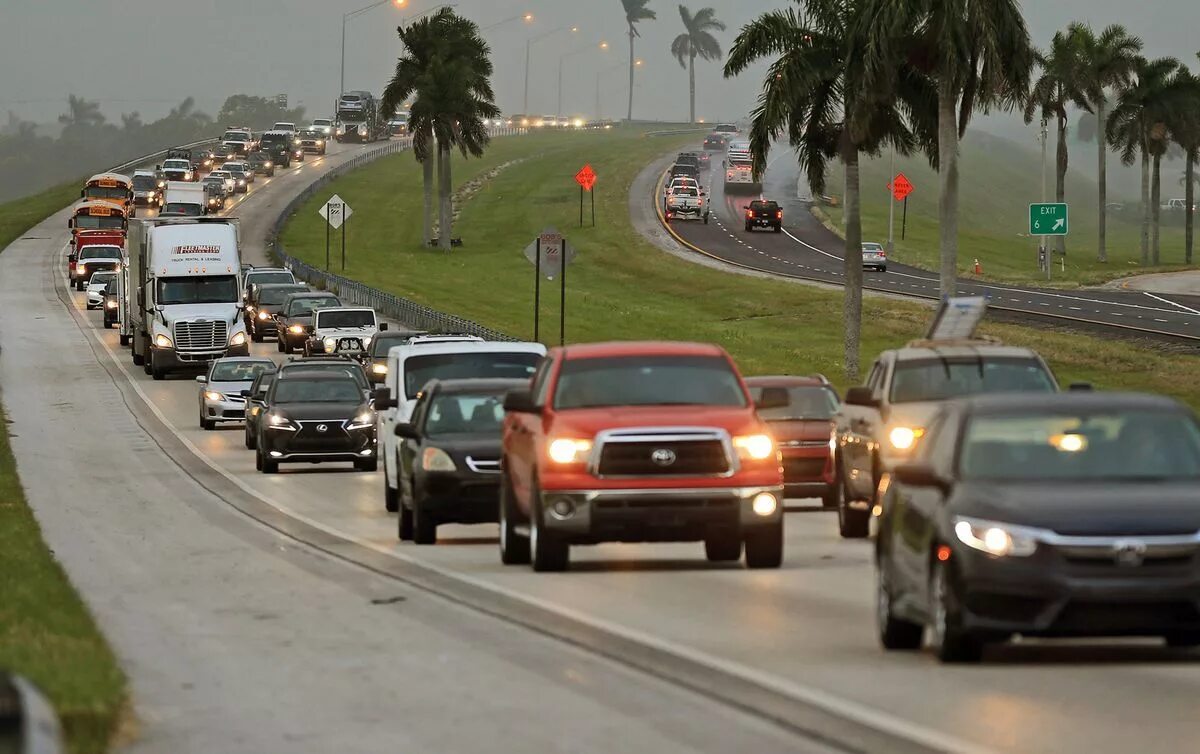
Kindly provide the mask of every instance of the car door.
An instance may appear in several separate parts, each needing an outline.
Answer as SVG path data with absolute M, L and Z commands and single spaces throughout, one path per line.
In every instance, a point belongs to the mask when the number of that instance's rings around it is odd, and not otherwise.
M 423 444 L 422 440 L 406 438 L 396 438 L 396 462 L 398 473 L 398 487 L 403 499 L 412 500 L 415 466 L 422 451 Z M 424 392 L 415 404 L 410 424 L 423 434 L 425 422 L 432 396 L 430 392 Z
M 932 486 L 904 486 L 897 498 L 896 543 L 897 566 L 917 612 L 923 611 L 929 603 L 929 577 L 935 548 L 939 543 L 938 519 L 946 499 L 943 490 Z M 954 450 L 957 444 L 958 423 L 955 412 L 945 411 L 935 418 L 914 457 L 914 462 L 928 465 L 942 478 L 949 479 L 952 474 Z
M 543 415 L 530 413 L 508 413 L 505 418 L 503 443 L 504 459 L 513 491 L 519 501 L 528 502 L 533 481 L 536 471 L 536 449 L 538 445 L 538 434 L 542 429 Z M 550 403 L 550 389 L 554 381 L 555 361 L 546 357 L 539 365 L 530 383 L 530 389 L 534 404 L 544 410 Z
M 879 410 L 875 407 L 842 404 L 842 410 L 846 418 L 844 439 L 842 449 L 844 478 L 849 496 L 854 499 L 869 499 L 873 497 L 876 485 L 873 466 L 875 436 L 876 428 L 879 424 Z M 884 392 L 883 386 L 886 381 L 887 361 L 882 358 L 875 362 L 869 375 L 866 386 L 876 400 L 880 400 Z

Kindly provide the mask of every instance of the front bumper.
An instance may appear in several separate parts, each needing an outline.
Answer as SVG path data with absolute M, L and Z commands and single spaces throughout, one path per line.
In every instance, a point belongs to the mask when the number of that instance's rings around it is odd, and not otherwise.
M 226 357 L 249 356 L 249 343 L 220 350 L 190 351 L 178 351 L 174 349 L 151 347 L 152 354 L 155 364 L 161 368 L 170 369 L 201 367 L 215 360 Z
M 86 295 L 86 300 L 88 308 L 97 308 L 103 305 L 104 297 L 104 293 L 101 291 L 88 291 Z
M 716 535 L 733 533 L 743 536 L 756 530 L 779 525 L 783 514 L 783 486 L 754 486 L 746 487 L 673 488 L 639 488 L 592 490 L 554 490 L 541 492 L 544 526 L 572 543 L 680 541 L 700 541 Z M 771 515 L 759 516 L 752 508 L 753 499 L 762 492 L 775 496 L 777 504 Z M 562 500 L 570 504 L 571 514 L 564 516 L 555 511 L 555 504 Z
M 261 432 L 263 452 L 276 462 L 345 462 L 369 460 L 375 458 L 377 452 L 376 433 L 374 428 L 349 431 L 336 427 L 338 422 L 331 421 L 326 423 L 331 429 L 327 438 L 317 438 L 303 429 L 295 431 L 266 428 Z
M 457 472 L 419 472 L 414 480 L 420 492 L 416 497 L 422 501 L 422 512 L 431 514 L 439 523 L 492 523 L 498 521 L 500 481 L 500 474 L 484 474 L 465 470 Z
M 206 419 L 216 421 L 243 421 L 246 416 L 246 401 L 239 397 L 227 396 L 224 401 L 214 401 L 207 398 L 202 398 L 202 416 Z

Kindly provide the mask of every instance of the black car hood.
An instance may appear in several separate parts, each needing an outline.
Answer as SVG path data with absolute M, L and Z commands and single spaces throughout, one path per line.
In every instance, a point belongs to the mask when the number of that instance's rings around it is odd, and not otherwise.
M 468 456 L 483 460 L 499 460 L 501 453 L 502 440 L 500 432 L 485 435 L 471 434 L 455 434 L 424 438 L 423 446 L 440 448 L 448 453 L 456 462 Z
M 278 317 L 285 321 L 290 325 L 303 325 L 306 327 L 311 327 L 313 318 L 312 315 L 301 316 L 299 315 L 288 315 L 280 313 Z
M 1169 535 L 1190 534 L 1200 531 L 1200 486 L 1196 482 L 1106 481 L 1107 482 L 1026 483 L 977 482 L 960 484 L 955 492 L 951 513 L 1052 530 L 1061 534 L 1079 536 Z
M 271 407 L 290 419 L 297 421 L 304 421 L 327 420 L 334 421 L 349 420 L 369 409 L 365 403 L 351 404 L 347 402 L 338 402 L 334 403 L 284 403 L 276 404 Z

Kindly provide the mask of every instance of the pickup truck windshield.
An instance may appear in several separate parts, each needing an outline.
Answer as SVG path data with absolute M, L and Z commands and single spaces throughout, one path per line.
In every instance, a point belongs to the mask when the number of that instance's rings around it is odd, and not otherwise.
M 163 170 L 191 170 L 191 164 L 185 160 L 166 160 L 163 164 Z
M 830 388 L 817 386 L 779 388 L 787 393 L 788 405 L 778 408 L 762 409 L 758 411 L 760 417 L 767 421 L 824 420 L 832 419 L 839 404 L 837 398 Z M 756 402 L 762 397 L 764 387 L 749 387 L 751 395 Z
M 258 299 L 257 303 L 260 305 L 278 305 L 283 303 L 289 295 L 302 291 L 302 287 L 286 285 L 277 287 L 273 286 L 264 287 L 258 295 Z
M 934 359 L 898 363 L 896 367 L 891 390 L 891 403 L 900 403 L 947 400 L 959 397 L 988 393 L 1023 392 L 1054 392 L 1056 388 L 1053 380 L 1041 363 L 1032 359 L 1007 359 L 985 358 L 981 360 L 959 361 L 946 361 Z
M 366 310 L 359 310 L 355 311 L 325 311 L 317 313 L 314 325 L 317 329 L 330 328 L 374 328 L 376 324 L 374 312 Z
M 727 360 L 718 356 L 638 356 L 625 357 L 570 359 L 564 363 L 559 375 L 554 400 L 554 407 L 559 410 L 619 406 L 695 405 L 745 407 L 747 403 L 745 394 L 737 377 Z
M 156 303 L 160 305 L 220 303 L 236 303 L 239 299 L 236 276 L 229 276 L 217 276 L 166 278 L 158 278 Z
M 404 363 L 405 394 L 410 399 L 414 399 L 423 386 L 431 379 L 486 379 L 490 378 L 529 379 L 541 358 L 540 354 L 527 352 L 465 352 L 461 353 L 411 355 Z

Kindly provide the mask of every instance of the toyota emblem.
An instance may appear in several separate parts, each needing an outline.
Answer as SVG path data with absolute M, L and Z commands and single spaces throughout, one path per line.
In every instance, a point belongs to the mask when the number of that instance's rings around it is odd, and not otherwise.
M 316 432 L 322 433 L 327 432 L 328 428 L 327 424 L 321 424 L 316 427 Z
M 652 451 L 650 457 L 653 463 L 661 467 L 667 467 L 673 465 L 677 459 L 676 453 L 672 450 L 668 448 L 660 448 Z
M 1139 540 L 1118 540 L 1111 546 L 1116 565 L 1126 567 L 1136 567 L 1142 565 L 1147 548 L 1145 543 Z

